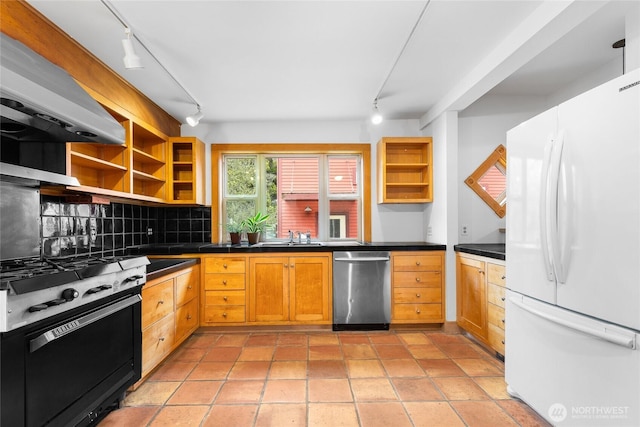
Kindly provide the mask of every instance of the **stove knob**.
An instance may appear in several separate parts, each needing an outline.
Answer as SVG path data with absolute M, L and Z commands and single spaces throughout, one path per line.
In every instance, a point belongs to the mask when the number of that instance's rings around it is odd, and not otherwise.
M 71 301 L 79 296 L 79 292 L 77 290 L 70 288 L 66 289 L 62 292 L 62 298 L 66 300 L 67 301 Z

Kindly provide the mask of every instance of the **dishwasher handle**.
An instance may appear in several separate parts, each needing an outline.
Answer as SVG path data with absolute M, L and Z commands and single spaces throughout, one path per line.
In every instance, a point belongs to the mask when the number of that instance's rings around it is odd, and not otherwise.
M 339 258 L 334 258 L 334 261 L 345 262 L 372 262 L 389 261 L 391 257 L 363 257 L 357 258 L 337 257 Z

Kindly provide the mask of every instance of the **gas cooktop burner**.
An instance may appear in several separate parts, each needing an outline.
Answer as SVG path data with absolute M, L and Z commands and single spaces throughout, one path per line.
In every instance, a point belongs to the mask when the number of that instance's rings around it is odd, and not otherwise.
M 62 285 L 83 279 L 121 271 L 149 263 L 145 257 L 133 256 L 95 257 L 84 257 L 39 259 L 28 259 L 4 261 L 0 263 L 0 290 L 11 289 L 17 294 L 25 293 Z

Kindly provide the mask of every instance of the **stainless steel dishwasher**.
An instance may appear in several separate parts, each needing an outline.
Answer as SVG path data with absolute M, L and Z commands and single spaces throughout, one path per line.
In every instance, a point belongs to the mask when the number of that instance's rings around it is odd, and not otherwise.
M 333 253 L 333 330 L 388 330 L 390 321 L 390 253 L 385 251 L 338 251 Z

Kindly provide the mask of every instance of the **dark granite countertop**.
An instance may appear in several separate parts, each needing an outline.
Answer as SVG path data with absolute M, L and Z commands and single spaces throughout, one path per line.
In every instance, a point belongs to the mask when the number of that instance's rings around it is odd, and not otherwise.
M 493 258 L 495 259 L 506 260 L 506 255 L 505 244 L 493 243 L 491 244 L 459 244 L 454 246 L 455 251 Z
M 152 280 L 185 268 L 189 267 L 198 263 L 198 258 L 177 258 L 173 259 L 149 258 L 150 264 L 147 265 L 147 280 Z
M 267 247 L 258 245 L 249 246 L 245 243 L 241 245 L 196 243 L 186 244 L 164 244 L 142 245 L 129 248 L 129 253 L 133 255 L 173 255 L 219 253 L 259 253 L 282 252 L 323 252 L 346 251 L 374 251 L 379 250 L 402 251 L 436 251 L 445 250 L 447 245 L 423 242 L 368 242 L 364 243 L 332 242 L 321 245 L 304 245 Z

